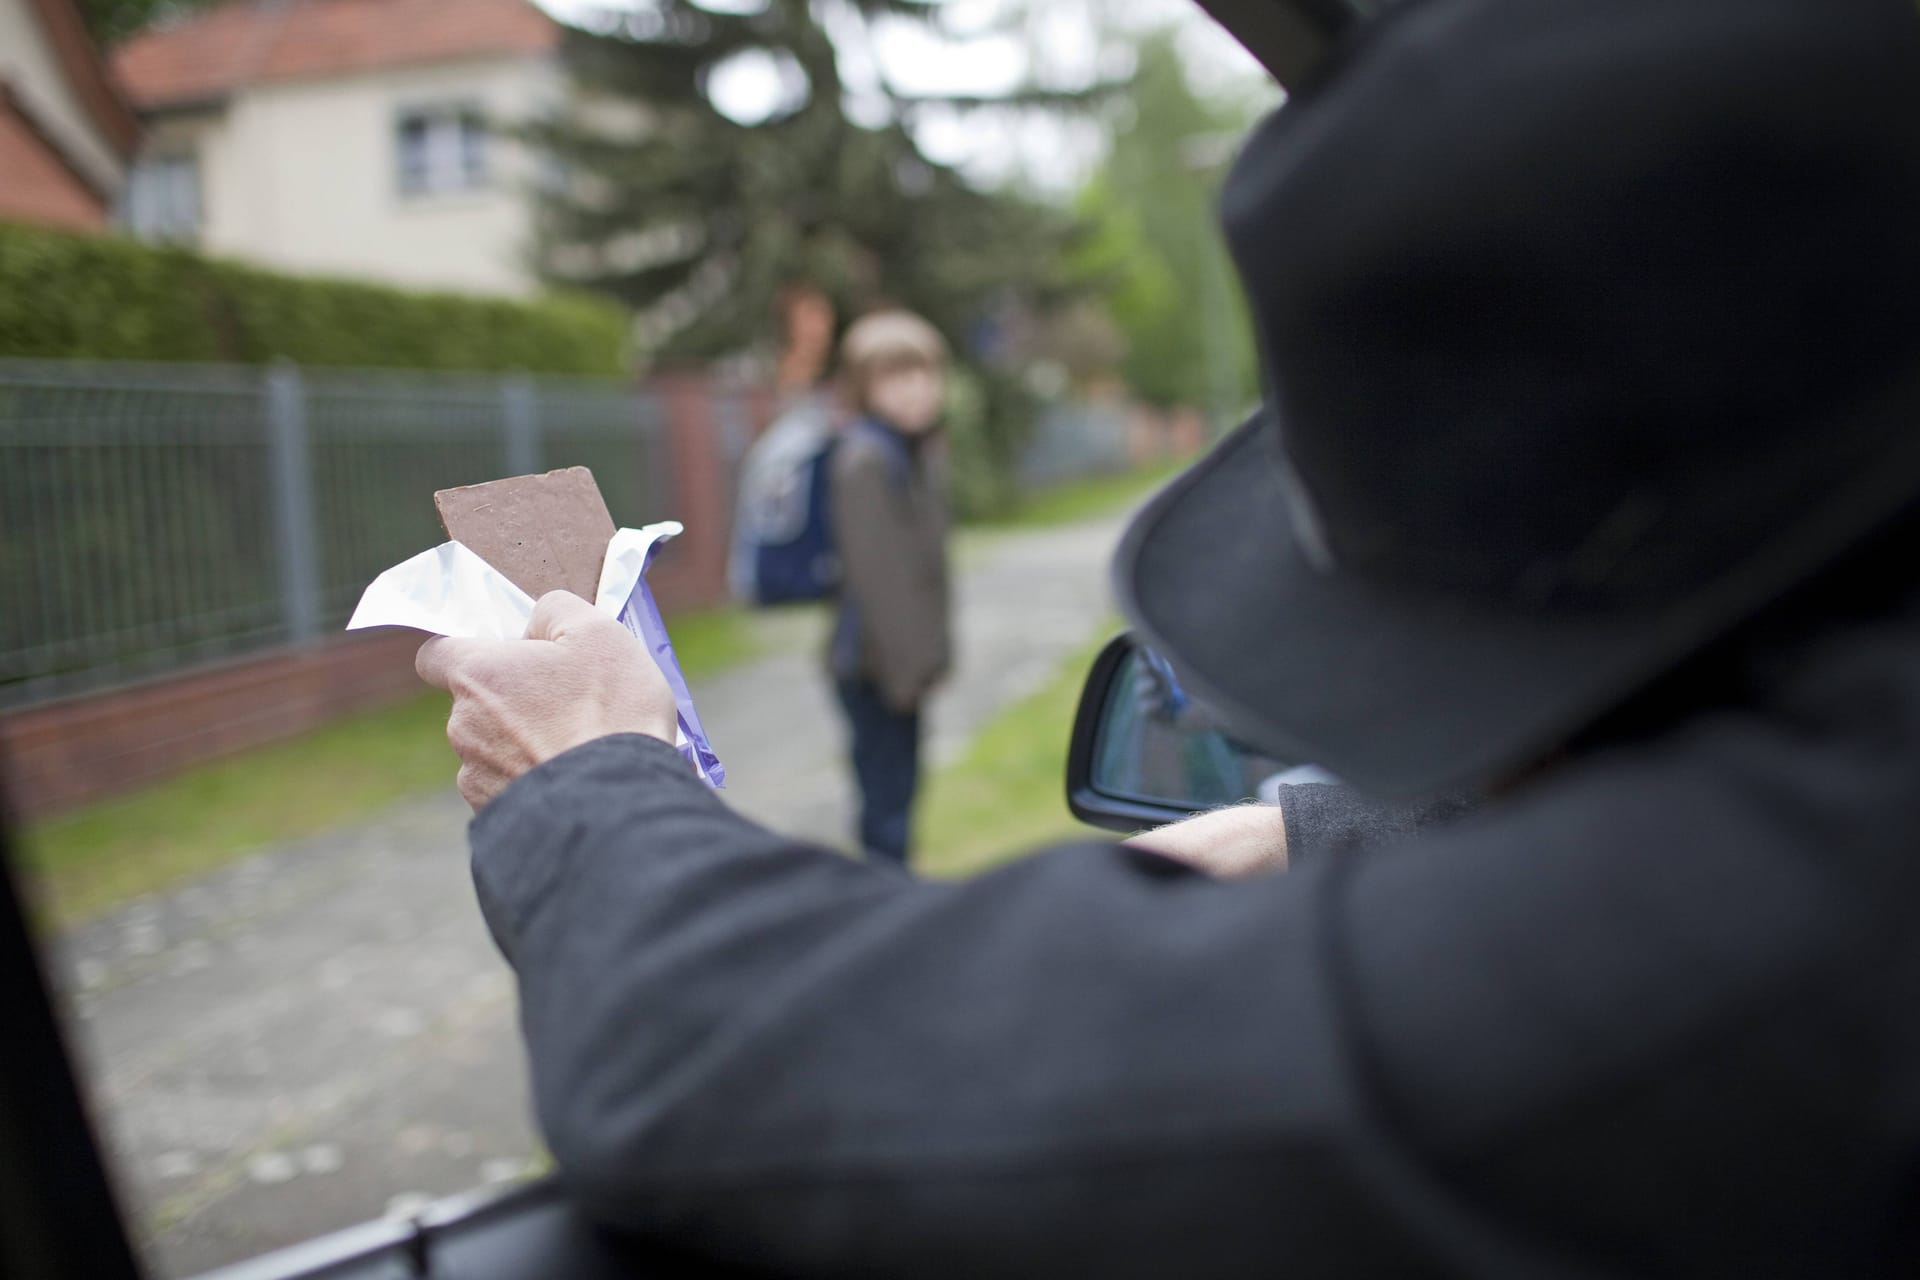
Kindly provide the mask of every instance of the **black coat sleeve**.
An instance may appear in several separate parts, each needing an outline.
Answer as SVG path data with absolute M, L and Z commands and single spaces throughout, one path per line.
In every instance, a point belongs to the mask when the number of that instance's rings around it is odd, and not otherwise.
M 1614 800 L 1622 779 L 1456 825 L 1408 853 L 1314 861 L 1289 875 L 1224 884 L 1107 843 L 1065 846 L 964 884 L 927 882 L 776 836 L 731 813 L 664 743 L 623 736 L 585 745 L 522 778 L 475 821 L 474 868 L 485 916 L 519 977 L 537 1109 L 565 1180 L 599 1218 L 716 1256 L 791 1273 L 954 1275 L 1676 1274 L 1864 1248 L 1871 1232 L 1829 1233 L 1873 1081 L 1845 1078 L 1862 1025 L 1830 1003 L 1858 946 L 1830 876 L 1769 848 L 1730 786 L 1642 796 L 1663 813 L 1679 802 L 1721 825 L 1684 846 Z M 1723 1088 L 1730 1064 L 1749 1085 Z
M 1337 853 L 1384 847 L 1436 829 L 1470 812 L 1480 801 L 1470 793 L 1450 793 L 1410 802 L 1385 803 L 1339 783 L 1307 783 L 1282 786 L 1278 801 L 1286 831 L 1289 862 L 1297 866 L 1302 860 L 1329 852 Z

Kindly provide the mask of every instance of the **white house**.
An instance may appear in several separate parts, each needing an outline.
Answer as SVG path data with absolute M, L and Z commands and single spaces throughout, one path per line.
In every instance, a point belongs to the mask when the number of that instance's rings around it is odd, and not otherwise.
M 134 234 L 291 271 L 354 277 L 399 285 L 501 294 L 530 293 L 536 284 L 530 257 L 536 160 L 500 132 L 500 126 L 549 109 L 563 94 L 558 24 L 526 0 L 231 0 L 226 4 L 144 33 L 117 51 L 113 69 L 146 124 L 147 138 L 127 182 L 121 218 Z
M 138 125 L 92 45 L 72 0 L 0 0 L 0 219 L 30 222 L 74 230 L 104 230 L 138 138 Z

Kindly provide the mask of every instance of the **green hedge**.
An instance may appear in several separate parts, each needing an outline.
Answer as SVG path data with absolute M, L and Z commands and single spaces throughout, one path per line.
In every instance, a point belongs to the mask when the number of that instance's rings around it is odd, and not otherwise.
M 616 376 L 626 369 L 627 317 L 612 303 L 575 295 L 520 302 L 451 294 L 413 292 L 354 282 L 291 276 L 119 238 L 76 235 L 0 222 L 0 356 L 257 363 L 283 358 L 308 366 L 497 370 Z

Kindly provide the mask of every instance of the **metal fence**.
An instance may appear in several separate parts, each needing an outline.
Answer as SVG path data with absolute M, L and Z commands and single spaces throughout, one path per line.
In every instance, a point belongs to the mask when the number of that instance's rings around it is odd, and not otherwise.
M 19 706 L 232 655 L 313 639 L 344 624 L 365 583 L 387 566 L 443 540 L 431 502 L 432 490 L 559 466 L 589 465 L 621 524 L 674 514 L 663 407 L 654 396 L 604 383 L 375 372 L 0 361 L 0 708 Z

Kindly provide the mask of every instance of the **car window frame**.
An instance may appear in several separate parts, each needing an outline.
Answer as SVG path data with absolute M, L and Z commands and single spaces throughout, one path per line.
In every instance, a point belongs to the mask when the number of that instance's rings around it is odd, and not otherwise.
M 0 1273 L 18 1280 L 60 1280 L 78 1275 L 108 1280 L 137 1280 L 141 1274 L 74 1064 L 65 1027 L 57 1013 L 45 965 L 29 921 L 10 805 L 0 788 L 0 1025 L 6 1028 L 9 1050 L 0 1054 Z
M 0 1274 L 19 1280 L 61 1280 L 81 1274 L 92 1280 L 140 1280 L 142 1273 L 81 1082 L 24 906 L 15 826 L 4 793 L 5 761 L 0 759 L 0 1023 L 18 1049 L 0 1055 Z M 640 1262 L 601 1237 L 572 1209 L 558 1180 L 550 1177 L 504 1191 L 471 1192 L 447 1198 L 408 1221 L 374 1221 L 246 1259 L 211 1274 L 204 1280 L 287 1280 L 433 1274 L 436 1255 L 522 1223 L 539 1222 L 538 1242 L 561 1251 L 571 1267 L 540 1272 L 560 1280 L 629 1274 L 627 1265 Z M 1240 42 L 1285 90 L 1301 87 L 1340 41 L 1380 6 L 1384 0 L 1195 0 L 1196 4 Z

